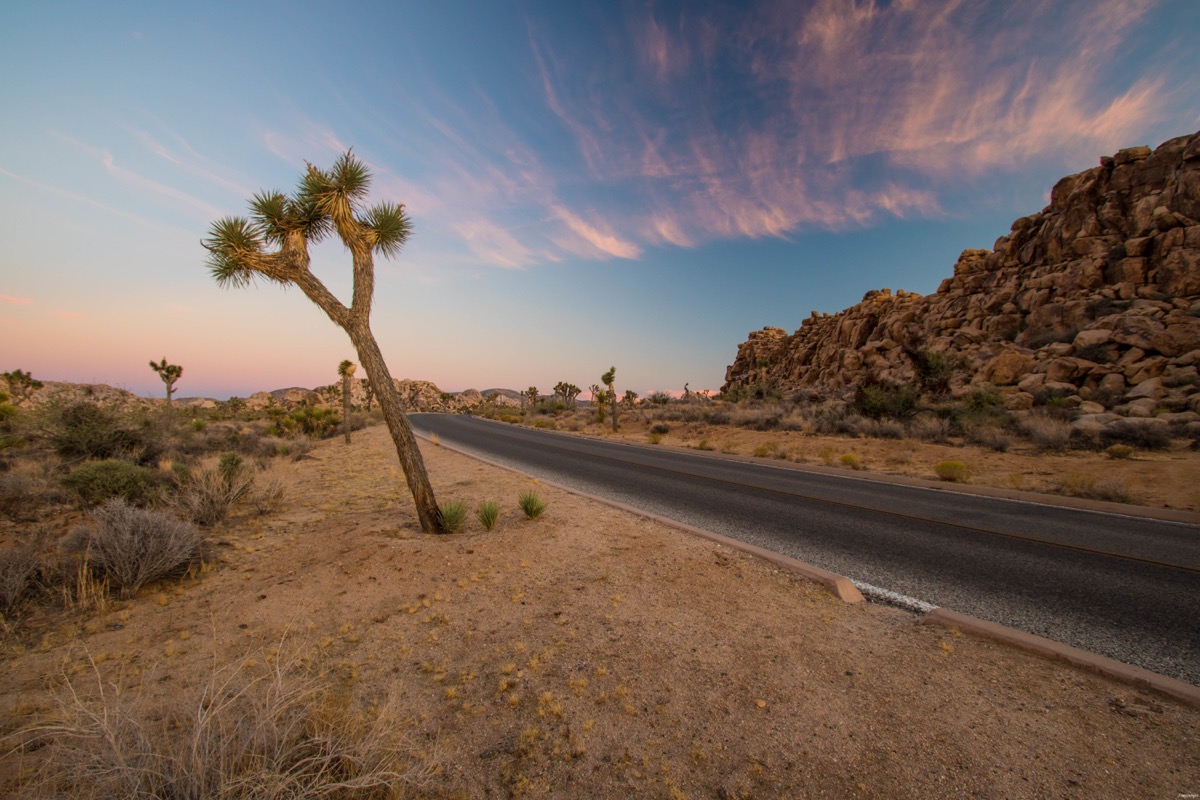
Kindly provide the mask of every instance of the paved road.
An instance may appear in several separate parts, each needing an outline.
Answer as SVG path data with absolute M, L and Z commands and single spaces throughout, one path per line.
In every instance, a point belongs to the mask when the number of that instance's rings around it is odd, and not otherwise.
M 416 430 L 437 435 L 441 441 L 532 474 L 780 552 L 871 585 L 1073 645 L 1200 685 L 1200 527 L 938 490 L 646 446 L 601 441 L 534 430 L 457 415 L 415 414 L 409 416 Z M 1168 568 L 1152 561 L 1190 568 Z

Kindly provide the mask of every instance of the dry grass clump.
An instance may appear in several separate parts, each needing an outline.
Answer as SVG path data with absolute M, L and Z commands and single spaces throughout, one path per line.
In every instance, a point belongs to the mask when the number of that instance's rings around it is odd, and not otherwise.
M 851 453 L 845 453 L 840 458 L 840 462 L 843 467 L 858 471 L 864 469 L 864 464 L 862 459 L 859 455 Z
M 244 463 L 240 455 L 233 453 L 222 454 L 218 463 L 194 471 L 182 470 L 178 478 L 179 488 L 175 500 L 176 506 L 185 517 L 200 525 L 212 525 L 224 519 L 233 505 L 249 496 L 255 484 L 255 476 L 252 469 Z
M 1118 460 L 1129 459 L 1134 452 L 1134 448 L 1128 445 L 1120 444 L 1115 444 L 1108 447 L 1104 452 L 1108 458 Z
M 966 432 L 966 440 L 970 443 L 985 447 L 997 452 L 1007 452 L 1012 444 L 1011 438 L 1002 427 L 992 425 L 971 426 Z
M 72 546 L 84 554 L 84 559 L 103 575 L 111 586 L 123 597 L 130 597 L 146 584 L 178 572 L 198 557 L 203 536 L 193 525 L 164 512 L 136 508 L 129 505 L 122 499 L 116 498 L 106 503 L 93 514 L 94 529 L 78 528 Z
M 208 682 L 198 694 L 158 709 L 102 679 L 93 661 L 94 686 L 86 686 L 65 678 L 57 716 L 24 729 L 19 736 L 26 751 L 40 750 L 39 768 L 24 784 L 24 797 L 117 798 L 219 798 L 231 800 L 288 800 L 319 797 L 370 800 L 401 797 L 430 782 L 434 769 L 421 764 L 404 742 L 402 722 L 388 705 L 381 711 L 354 713 L 343 699 L 309 670 L 275 660 L 255 675 L 257 660 L 249 660 L 232 667 L 213 667 Z
M 17 609 L 26 598 L 32 588 L 34 579 L 39 569 L 39 561 L 33 547 L 19 546 L 0 552 L 0 611 L 7 615 Z
M 1071 439 L 1071 430 L 1069 422 L 1047 415 L 1034 413 L 1024 418 L 1018 424 L 1018 430 L 1033 443 L 1046 450 L 1061 450 L 1065 448 Z
M 1100 479 L 1090 475 L 1068 474 L 1061 481 L 1057 489 L 1058 493 L 1070 496 L 1121 503 L 1137 503 L 1136 496 L 1125 480 L 1117 477 L 1111 477 Z
M 946 420 L 931 414 L 922 414 L 913 419 L 909 424 L 908 428 L 910 436 L 921 441 L 943 443 L 949 440 L 951 424 Z

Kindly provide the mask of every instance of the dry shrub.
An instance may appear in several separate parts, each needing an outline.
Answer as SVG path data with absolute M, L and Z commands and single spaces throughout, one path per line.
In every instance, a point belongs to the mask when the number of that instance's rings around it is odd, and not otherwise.
M 40 508 L 48 503 L 58 502 L 62 497 L 57 485 L 57 481 L 52 479 L 47 465 L 39 461 L 26 460 L 16 463 L 8 470 L 0 473 L 0 515 L 14 521 L 27 521 L 33 519 Z
M 0 553 L 0 611 L 9 615 L 18 608 L 29 594 L 39 567 L 37 555 L 33 547 L 19 546 Z
M 1034 413 L 1021 420 L 1018 426 L 1020 432 L 1036 445 L 1047 450 L 1060 450 L 1065 448 L 1071 439 L 1071 428 L 1069 422 L 1046 415 Z
M 253 487 L 249 494 L 249 499 L 259 514 L 266 514 L 279 510 L 286 499 L 288 482 L 287 476 L 278 469 L 268 468 L 255 476 Z
M 1135 449 L 1130 446 L 1122 444 L 1114 444 L 1107 448 L 1103 453 L 1111 459 L 1130 459 Z
M 930 442 L 944 442 L 948 440 L 950 432 L 950 422 L 930 414 L 924 414 L 912 420 L 908 425 L 909 435 L 918 440 Z
M 865 467 L 864 466 L 862 458 L 856 454 L 850 453 L 841 455 L 840 460 L 842 466 L 856 471 L 861 470 Z
M 225 453 L 216 465 L 210 465 L 183 475 L 179 481 L 179 489 L 175 499 L 176 506 L 185 517 L 200 525 L 212 525 L 224 519 L 232 506 L 249 496 L 255 484 L 255 475 L 237 453 Z
M 131 597 L 145 584 L 177 573 L 198 557 L 203 536 L 193 525 L 164 512 L 130 507 L 123 499 L 117 498 L 108 502 L 93 514 L 94 530 L 79 530 L 79 540 L 87 561 L 105 577 L 112 588 L 118 591 L 122 597 Z
M 1123 479 L 1111 476 L 1103 479 L 1098 479 L 1092 476 L 1075 474 L 1069 474 L 1063 478 L 1057 489 L 1059 493 L 1070 496 L 1129 504 L 1137 502 L 1136 496 L 1131 490 L 1127 482 Z
M 990 425 L 972 426 L 967 432 L 967 442 L 985 447 L 997 452 L 1007 452 L 1012 443 L 1011 438 L 1002 428 Z
M 314 797 L 362 800 L 404 797 L 408 791 L 429 786 L 436 768 L 420 765 L 403 738 L 404 722 L 391 706 L 369 713 L 353 713 L 344 700 L 309 671 L 277 660 L 256 674 L 250 660 L 231 667 L 215 667 L 198 695 L 172 701 L 164 708 L 156 708 L 102 678 L 93 661 L 94 686 L 84 686 L 65 677 L 57 714 L 20 732 L 26 750 L 42 749 L 40 767 L 23 785 L 25 797 L 117 798 L 221 798 L 231 800 L 289 800 Z

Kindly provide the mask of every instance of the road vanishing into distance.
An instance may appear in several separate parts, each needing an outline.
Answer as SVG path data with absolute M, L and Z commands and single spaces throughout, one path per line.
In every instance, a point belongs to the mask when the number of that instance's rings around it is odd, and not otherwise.
M 410 414 L 413 428 L 446 444 L 542 479 L 597 495 L 797 558 L 867 585 L 1029 632 L 1200 685 L 1200 527 L 1133 516 L 1059 507 L 1051 502 L 1027 502 L 820 472 L 766 462 L 758 463 L 712 454 L 601 440 L 535 430 L 461 415 Z

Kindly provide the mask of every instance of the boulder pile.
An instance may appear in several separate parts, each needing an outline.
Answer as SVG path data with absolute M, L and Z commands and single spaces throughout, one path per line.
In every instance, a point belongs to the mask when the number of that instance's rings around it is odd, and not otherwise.
M 921 385 L 931 363 L 952 366 L 947 389 L 958 396 L 984 386 L 997 387 L 1010 410 L 1021 411 L 1048 400 L 1079 409 L 1075 427 L 1097 430 L 1109 425 L 1200 423 L 1200 133 L 1169 140 L 1156 149 L 1133 147 L 1100 159 L 1100 166 L 1061 179 L 1052 190 L 1050 204 L 1039 213 L 1017 219 L 991 250 L 965 250 L 934 295 L 884 289 L 868 292 L 861 303 L 834 315 L 813 313 L 793 334 L 772 326 L 751 333 L 726 373 L 725 393 L 764 387 L 776 391 L 822 390 L 836 394 L 866 383 Z

